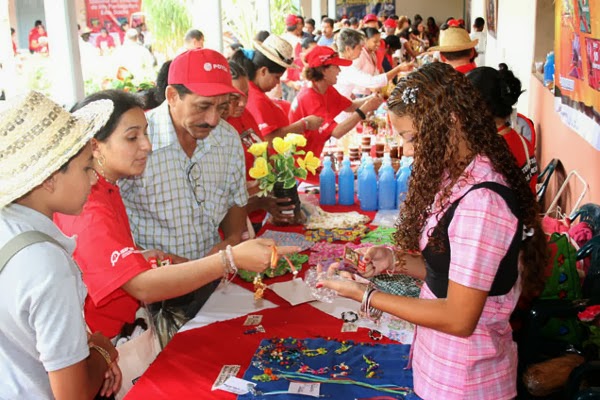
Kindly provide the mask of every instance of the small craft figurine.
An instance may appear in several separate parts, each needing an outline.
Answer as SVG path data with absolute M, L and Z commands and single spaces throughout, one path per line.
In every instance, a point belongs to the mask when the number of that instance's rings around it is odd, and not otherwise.
M 260 274 L 258 274 L 254 279 L 254 298 L 255 300 L 259 300 L 263 298 L 265 289 L 267 288 L 267 285 L 263 283 L 262 278 Z

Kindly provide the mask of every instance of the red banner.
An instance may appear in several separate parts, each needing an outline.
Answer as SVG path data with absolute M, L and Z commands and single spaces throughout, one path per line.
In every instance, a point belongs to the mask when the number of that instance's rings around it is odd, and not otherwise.
M 118 30 L 120 26 L 123 22 L 128 22 L 130 15 L 141 10 L 141 0 L 86 0 L 87 24 L 94 31 L 98 31 L 102 28 L 106 28 L 109 32 Z

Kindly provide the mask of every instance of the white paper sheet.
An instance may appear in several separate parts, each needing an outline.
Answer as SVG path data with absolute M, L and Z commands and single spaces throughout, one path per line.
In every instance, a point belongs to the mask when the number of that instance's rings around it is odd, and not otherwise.
M 254 297 L 254 293 L 245 289 L 238 285 L 231 283 L 227 287 L 223 288 L 220 286 L 210 297 L 194 318 L 186 323 L 178 332 L 182 332 L 191 329 L 200 328 L 208 325 L 212 323 L 231 319 L 278 306 L 264 299 L 255 302 Z
M 277 283 L 275 283 L 268 287 L 293 306 L 307 302 L 314 301 L 315 299 L 311 294 L 310 290 L 303 280 L 299 278 L 295 279 L 292 279 L 288 281 Z

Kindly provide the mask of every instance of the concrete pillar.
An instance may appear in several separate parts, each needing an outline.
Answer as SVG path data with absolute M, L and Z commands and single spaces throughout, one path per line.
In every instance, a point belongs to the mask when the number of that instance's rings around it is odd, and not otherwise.
M 0 72 L 0 91 L 4 90 L 7 99 L 15 94 L 17 89 L 15 86 L 16 82 L 15 75 L 15 59 L 13 53 L 12 43 L 10 33 L 10 25 L 8 7 L 8 0 L 0 0 L 0 64 L 2 64 L 2 69 Z
M 76 102 L 84 98 L 84 86 L 80 58 L 80 53 L 78 41 L 76 6 L 75 0 L 44 0 L 45 16 L 48 34 L 49 50 L 52 68 L 52 97 L 58 102 L 69 108 Z
M 321 0 L 311 0 L 311 13 L 312 17 L 315 21 L 316 27 L 316 29 L 320 29 L 321 23 L 321 17 L 322 13 Z
M 258 25 L 256 31 L 265 30 L 271 32 L 270 5 L 270 0 L 256 0 L 255 6 L 257 10 L 258 20 Z
M 189 11 L 192 18 L 192 26 L 203 31 L 205 38 L 205 47 L 221 52 L 223 52 L 223 32 L 221 0 L 212 0 L 208 1 L 204 0 L 191 0 L 189 3 Z
M 336 15 L 336 0 L 327 0 L 327 13 L 329 17 L 335 20 L 337 16 Z

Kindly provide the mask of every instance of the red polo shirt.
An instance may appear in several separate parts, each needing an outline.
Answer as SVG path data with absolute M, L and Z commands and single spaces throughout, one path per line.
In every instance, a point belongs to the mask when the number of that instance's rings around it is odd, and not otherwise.
M 132 278 L 151 268 L 141 253 L 139 253 L 132 237 L 130 225 L 118 187 L 99 177 L 98 181 L 93 187 L 82 212 L 79 216 L 55 214 L 54 220 L 58 227 L 67 235 L 77 235 L 77 246 L 74 254 L 74 258 L 82 272 L 82 278 L 88 289 L 84 307 L 85 319 L 92 332 L 99 331 L 107 337 L 114 337 L 119 333 L 125 323 L 132 323 L 135 319 L 135 314 L 140 305 L 139 301 L 120 288 Z
M 476 68 L 478 66 L 473 62 L 466 64 L 456 67 L 455 70 L 464 74 L 465 74 Z
M 96 41 L 96 47 L 101 48 L 99 49 L 108 48 L 113 48 L 115 47 L 115 43 L 113 38 L 109 33 L 105 38 L 101 35 L 97 36 Z
M 525 176 L 533 193 L 536 194 L 536 188 L 537 178 L 539 173 L 538 169 L 537 161 L 535 157 L 535 149 L 531 142 L 530 142 L 513 129 L 510 129 L 508 132 L 502 135 L 516 160 L 518 166 Z M 527 154 L 525 151 L 525 147 L 521 138 L 524 140 L 528 152 L 529 158 L 527 158 Z M 506 128 L 498 128 L 499 133 L 503 131 Z
M 236 118 L 230 117 L 226 121 L 233 126 L 239 134 L 244 150 L 246 170 L 246 180 L 250 181 L 254 180 L 249 176 L 249 171 L 252 167 L 254 163 L 254 156 L 247 151 L 252 144 L 262 142 L 257 123 L 246 107 L 242 116 Z M 262 222 L 266 215 L 266 210 L 257 210 L 249 214 L 250 222 L 257 223 Z
M 275 103 L 252 82 L 249 82 L 249 87 L 248 102 L 246 108 L 252 115 L 256 121 L 262 137 L 263 137 L 280 128 L 288 126 L 290 124 L 287 116 L 281 108 Z
M 333 118 L 349 107 L 353 102 L 340 94 L 333 86 L 329 86 L 324 94 L 320 93 L 312 87 L 305 87 L 299 92 L 292 105 L 289 116 L 290 122 L 295 122 L 307 116 L 314 115 L 321 117 L 325 120 L 319 130 L 307 131 L 303 133 L 307 140 L 307 144 L 304 149 L 306 152 L 313 151 L 314 155 L 319 157 L 327 140 L 331 137 L 331 134 L 337 125 Z

